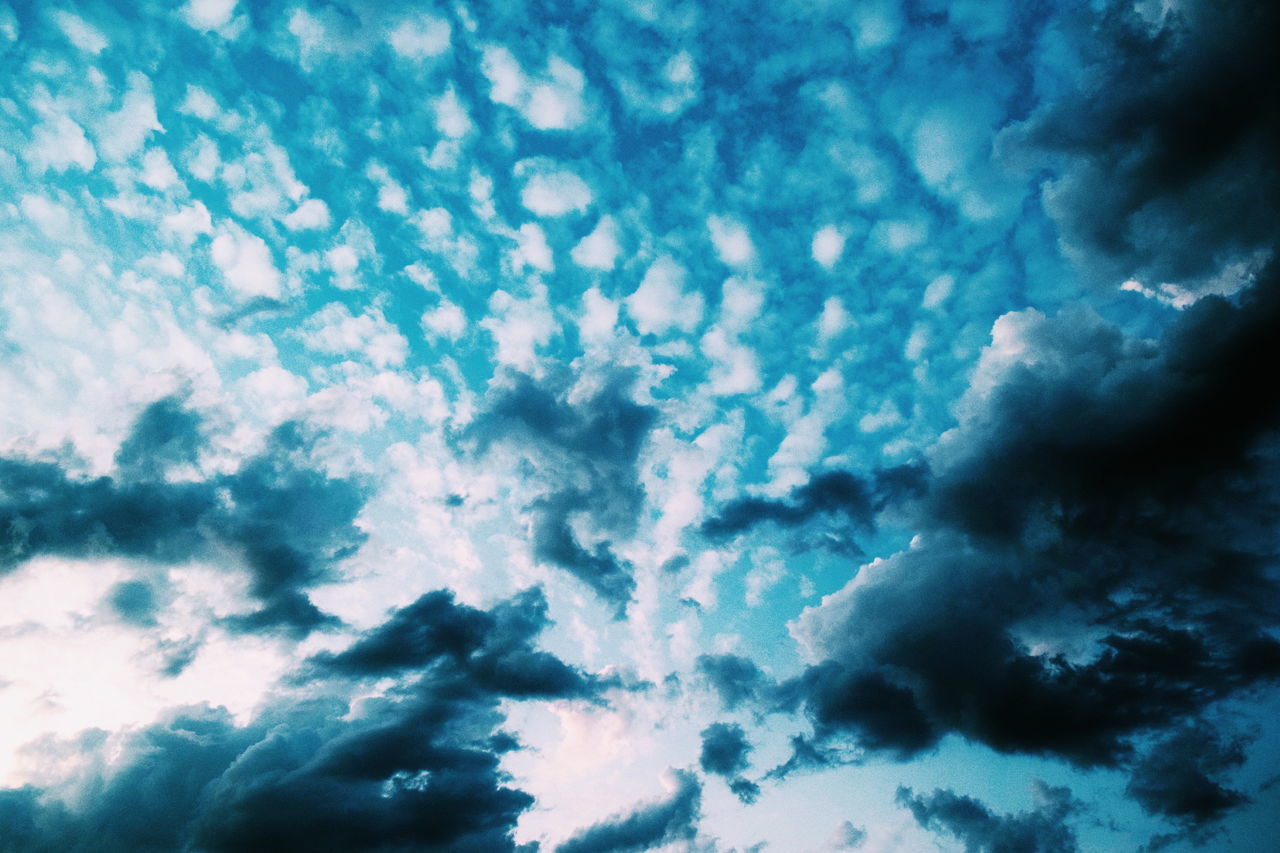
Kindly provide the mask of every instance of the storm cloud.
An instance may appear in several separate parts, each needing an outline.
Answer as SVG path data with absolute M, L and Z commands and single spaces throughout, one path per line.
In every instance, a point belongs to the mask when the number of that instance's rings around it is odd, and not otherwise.
M 168 397 L 146 408 L 116 454 L 117 471 L 111 476 L 83 479 L 58 462 L 15 458 L 0 459 L 0 524 L 6 539 L 0 552 L 0 569 L 11 570 L 35 556 L 47 554 L 82 558 L 115 554 L 167 565 L 199 557 L 215 559 L 218 548 L 236 555 L 232 563 L 248 571 L 250 593 L 262 603 L 259 610 L 230 617 L 228 626 L 245 631 L 281 629 L 299 635 L 337 622 L 309 601 L 306 589 L 331 577 L 332 566 L 362 545 L 365 537 L 354 522 L 366 499 L 366 488 L 354 480 L 335 478 L 311 466 L 308 457 L 311 441 L 301 425 L 289 422 L 274 430 L 261 453 L 246 460 L 236 472 L 199 479 L 166 479 L 165 472 L 175 465 L 193 465 L 203 444 L 198 416 Z M 114 602 L 126 618 L 146 620 L 145 590 L 136 585 L 116 590 Z

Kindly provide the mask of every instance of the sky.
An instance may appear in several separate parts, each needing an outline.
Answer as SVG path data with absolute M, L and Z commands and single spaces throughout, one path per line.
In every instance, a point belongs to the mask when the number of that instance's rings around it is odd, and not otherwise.
M 1280 829 L 1280 291 L 1280 7 L 1245 1 L 549 0 L 419 3 L 211 0 L 0 3 L 0 853 L 326 853 L 820 853 L 1266 850 Z

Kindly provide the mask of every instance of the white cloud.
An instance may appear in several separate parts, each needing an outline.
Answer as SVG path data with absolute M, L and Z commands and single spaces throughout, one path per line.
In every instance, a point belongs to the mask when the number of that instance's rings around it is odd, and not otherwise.
M 811 252 L 813 259 L 824 268 L 828 270 L 832 269 L 839 260 L 843 253 L 846 240 L 844 233 L 835 226 L 829 225 L 817 231 L 812 241 Z
M 523 177 L 525 181 L 521 194 L 521 202 L 529 210 L 539 217 L 558 217 L 571 213 L 585 211 L 593 202 L 593 194 L 589 185 L 575 173 L 541 158 L 517 162 L 514 171 L 517 177 Z
M 519 268 L 526 265 L 544 272 L 550 272 L 554 270 L 553 256 L 542 228 L 535 223 L 524 223 L 515 234 L 517 247 L 512 254 L 513 265 Z
M 311 349 L 332 355 L 361 355 L 377 368 L 402 366 L 408 353 L 408 341 L 378 308 L 370 308 L 360 315 L 353 315 L 345 305 L 335 302 L 326 306 L 306 321 L 299 338 Z
M 594 287 L 583 293 L 583 313 L 579 321 L 579 335 L 584 344 L 590 346 L 605 346 L 615 339 L 619 308 L 618 303 L 603 296 L 599 289 Z
M 187 84 L 184 100 L 178 107 L 178 112 L 199 118 L 205 121 L 212 121 L 221 114 L 221 108 L 213 95 L 201 87 L 191 84 Z
M 682 290 L 687 271 L 672 259 L 664 256 L 655 261 L 649 268 L 636 291 L 626 298 L 625 303 L 629 314 L 636 324 L 637 330 L 642 334 L 662 334 L 671 329 L 676 328 L 687 333 L 693 331 L 701 321 L 704 307 L 702 295 L 696 292 L 687 294 Z
M 578 243 L 571 251 L 571 257 L 575 264 L 583 268 L 606 271 L 613 269 L 620 251 L 616 225 L 612 216 L 606 215 L 601 217 L 595 228 Z
M 826 345 L 842 332 L 852 325 L 852 318 L 845 308 L 841 299 L 837 296 L 831 296 L 824 301 L 823 310 L 818 319 L 818 341 L 820 345 Z
M 459 139 L 467 135 L 472 129 L 473 125 L 465 106 L 451 84 L 446 90 L 444 94 L 433 102 L 437 128 L 441 134 L 450 139 Z
M 162 227 L 178 236 L 185 246 L 194 242 L 198 235 L 212 233 L 212 221 L 208 210 L 201 202 L 197 201 L 190 205 L 183 207 L 172 213 L 165 216 L 162 222 Z
M 327 205 L 320 199 L 311 198 L 304 201 L 292 212 L 283 219 L 284 226 L 292 231 L 320 229 L 328 228 L 330 223 L 330 214 Z
M 497 348 L 495 357 L 497 362 L 531 374 L 539 373 L 536 349 L 547 344 L 555 331 L 555 321 L 548 305 L 546 285 L 537 284 L 532 289 L 528 299 L 519 299 L 502 290 L 495 292 L 489 299 L 490 316 L 481 320 L 480 325 L 492 334 Z
M 885 399 L 876 411 L 865 414 L 859 421 L 859 429 L 865 433 L 872 433 L 903 423 L 903 417 L 900 411 L 891 399 Z
M 424 332 L 428 337 L 441 338 L 456 341 L 465 334 L 467 323 L 466 316 L 460 307 L 446 299 L 442 299 L 439 305 L 433 309 L 424 313 L 422 319 L 422 325 Z
M 412 60 L 420 60 L 439 56 L 449 50 L 451 39 L 451 28 L 448 21 L 428 15 L 419 15 L 403 20 L 391 33 L 389 39 L 392 49 L 401 57 Z
M 553 56 L 548 59 L 545 73 L 538 76 L 527 75 L 509 49 L 499 46 L 487 46 L 483 52 L 481 71 L 490 82 L 490 98 L 496 103 L 515 108 L 530 126 L 540 130 L 564 130 L 576 128 L 586 120 L 587 111 L 584 97 L 585 77 L 581 71 L 561 57 Z
M 211 257 L 214 263 L 221 271 L 226 284 L 239 295 L 250 297 L 260 296 L 275 299 L 281 297 L 281 286 L 280 275 L 274 264 L 270 250 L 263 240 L 235 225 L 227 225 L 220 228 L 211 245 Z
M 190 0 L 183 8 L 182 13 L 185 20 L 193 28 L 205 31 L 219 29 L 230 22 L 235 11 L 237 0 Z
M 21 209 L 25 218 L 34 225 L 51 240 L 59 241 L 66 238 L 73 225 L 70 212 L 64 207 L 42 196 L 27 194 L 21 198 Z
M 206 135 L 200 134 L 184 152 L 183 164 L 188 173 L 200 181 L 207 183 L 212 181 L 216 175 L 221 165 L 221 159 L 216 143 Z
M 937 277 L 927 286 L 922 299 L 922 307 L 929 309 L 935 309 L 948 299 L 953 290 L 955 281 L 953 276 L 949 274 L 944 274 Z
M 151 148 L 145 154 L 143 160 L 143 168 L 140 178 L 141 182 L 147 186 L 158 191 L 166 190 L 180 183 L 180 179 L 167 154 L 162 148 Z
M 104 117 L 97 127 L 98 149 L 107 160 L 122 161 L 140 150 L 148 136 L 154 131 L 164 131 L 158 119 L 150 78 L 140 72 L 132 71 L 128 75 L 126 88 L 120 108 Z
M 25 156 L 33 171 L 39 174 L 51 168 L 60 173 L 74 165 L 87 172 L 93 168 L 97 161 L 97 152 L 80 125 L 64 114 L 54 114 L 46 117 L 45 121 L 36 127 L 31 145 L 28 149 Z
M 585 78 L 581 71 L 558 57 L 552 57 L 548 62 L 546 78 L 529 89 L 522 114 L 533 127 L 544 130 L 559 129 L 571 129 L 583 123 L 586 113 L 583 97 Z
M 110 43 L 103 33 L 80 17 L 70 12 L 63 10 L 58 10 L 51 13 L 53 21 L 73 45 L 84 52 L 95 55 L 100 54 Z
M 712 215 L 708 217 L 707 224 L 711 240 L 719 258 L 725 264 L 732 267 L 743 267 L 752 263 L 755 258 L 755 249 L 747 228 L 741 223 L 735 220 Z
M 389 171 L 381 162 L 371 161 L 367 166 L 365 172 L 366 177 L 378 186 L 377 205 L 381 210 L 402 215 L 408 215 L 408 194 L 406 189 L 392 177 Z

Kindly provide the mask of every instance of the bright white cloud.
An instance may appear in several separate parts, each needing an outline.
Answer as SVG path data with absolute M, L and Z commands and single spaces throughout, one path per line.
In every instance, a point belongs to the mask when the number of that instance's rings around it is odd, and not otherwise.
M 57 113 L 48 116 L 34 131 L 32 143 L 26 151 L 25 158 L 37 175 L 49 169 L 62 172 L 73 166 L 87 172 L 93 168 L 97 161 L 97 152 L 80 125 L 64 114 Z
M 720 260 L 728 266 L 740 268 L 751 264 L 755 258 L 755 248 L 747 228 L 741 223 L 732 219 L 712 215 L 707 218 L 707 225 L 712 243 Z
M 132 71 L 128 75 L 127 87 L 118 110 L 110 113 L 102 119 L 97 128 L 98 149 L 107 160 L 120 161 L 126 159 L 141 149 L 151 132 L 164 130 L 158 119 L 150 78 L 140 72 Z
M 408 353 L 408 341 L 379 309 L 370 308 L 358 315 L 353 314 L 345 304 L 335 302 L 327 305 L 306 321 L 299 338 L 310 348 L 321 353 L 345 356 L 361 356 L 375 367 L 383 368 L 403 365 Z
M 195 29 L 204 30 L 214 30 L 223 27 L 231 21 L 237 5 L 237 0 L 191 0 L 182 9 L 183 16 L 187 23 Z
M 103 33 L 79 16 L 64 10 L 57 10 L 51 13 L 52 20 L 74 46 L 80 50 L 93 55 L 99 54 L 109 45 L 109 41 Z
M 577 212 L 584 212 L 591 204 L 594 197 L 590 186 L 574 172 L 543 159 L 518 161 L 514 170 L 517 177 L 524 178 L 524 183 L 520 197 L 523 205 L 537 216 L 554 218 Z
M 450 341 L 457 341 L 465 334 L 467 325 L 466 316 L 460 307 L 446 299 L 442 299 L 436 307 L 424 313 L 422 319 L 422 326 L 425 334 L 429 337 L 446 339 Z
M 820 229 L 815 235 L 812 241 L 811 252 L 813 258 L 819 265 L 828 270 L 832 269 L 839 260 L 843 253 L 846 240 L 844 233 L 837 227 L 829 225 Z
M 520 299 L 503 290 L 496 291 L 489 299 L 490 315 L 480 321 L 480 326 L 491 333 L 497 348 L 495 356 L 497 362 L 531 374 L 540 373 L 536 351 L 549 342 L 556 329 L 555 321 L 548 304 L 546 287 L 540 284 L 534 286 L 529 297 Z
M 281 279 L 270 250 L 263 239 L 246 231 L 238 226 L 229 224 L 220 227 L 210 247 L 211 259 L 221 272 L 226 285 L 237 294 L 244 297 L 264 297 L 277 300 L 281 295 Z
M 693 331 L 702 320 L 704 304 L 701 293 L 684 293 L 686 270 L 672 259 L 664 256 L 650 265 L 638 288 L 625 301 L 628 313 L 641 334 L 662 334 L 674 328 L 687 333 Z
M 330 223 L 330 215 L 329 210 L 325 202 L 319 199 L 312 198 L 304 201 L 292 212 L 283 219 L 284 226 L 292 231 L 324 229 L 328 228 Z
M 575 264 L 586 269 L 606 271 L 614 269 L 620 250 L 616 225 L 612 216 L 604 215 L 599 221 L 593 230 L 580 241 L 571 251 L 571 257 Z
M 404 20 L 391 32 L 389 40 L 393 50 L 401 57 L 412 60 L 420 60 L 439 56 L 448 51 L 451 45 L 451 26 L 447 20 L 428 15 L 417 15 Z

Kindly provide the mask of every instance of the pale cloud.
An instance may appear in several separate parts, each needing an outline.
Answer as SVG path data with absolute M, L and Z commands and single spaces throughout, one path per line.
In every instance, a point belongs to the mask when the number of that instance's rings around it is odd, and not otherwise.
M 707 218 L 707 226 L 712 243 L 719 258 L 726 265 L 739 268 L 747 266 L 753 262 L 756 254 L 754 245 L 746 226 L 734 219 L 712 215 Z
M 543 229 L 535 223 L 524 223 L 514 235 L 518 246 L 512 254 L 513 265 L 518 269 L 526 265 L 540 271 L 549 272 L 554 271 L 554 262 L 552 252 L 547 242 Z
M 128 158 L 141 149 L 151 132 L 164 130 L 158 119 L 150 78 L 140 72 L 132 71 L 128 73 L 127 86 L 119 109 L 106 115 L 97 127 L 98 149 L 107 160 L 121 161 Z
M 25 219 L 36 226 L 50 240 L 60 241 L 66 238 L 73 225 L 71 213 L 63 206 L 43 196 L 28 193 L 21 198 L 21 209 Z
M 377 202 L 378 209 L 388 212 L 402 215 L 408 215 L 408 193 L 404 186 L 394 179 L 385 165 L 377 161 L 370 161 L 365 170 L 366 177 L 378 187 Z
M 921 304 L 924 309 L 937 309 L 948 299 L 954 288 L 955 281 L 953 276 L 949 274 L 944 274 L 933 279 L 924 291 Z
M 162 148 L 151 148 L 145 154 L 143 160 L 143 169 L 139 179 L 145 185 L 158 191 L 163 191 L 180 184 L 180 179 L 167 154 Z
M 191 0 L 182 9 L 183 19 L 193 28 L 206 31 L 222 28 L 231 21 L 237 5 L 237 0 Z
M 473 124 L 464 104 L 451 84 L 442 96 L 436 99 L 432 104 L 435 115 L 437 129 L 446 137 L 450 139 L 460 139 L 472 131 Z
M 537 284 L 531 288 L 531 295 L 525 299 L 520 299 L 503 290 L 496 291 L 489 299 L 490 315 L 480 321 L 480 326 L 490 332 L 494 339 L 497 350 L 495 356 L 497 362 L 533 375 L 539 373 L 537 349 L 548 344 L 556 329 L 555 321 L 548 304 L 546 285 Z
M 648 269 L 636 291 L 626 298 L 625 303 L 629 314 L 641 334 L 662 334 L 674 328 L 687 333 L 693 331 L 701 323 L 704 303 L 701 293 L 684 293 L 684 283 L 687 271 L 672 259 L 664 256 L 656 260 Z
M 823 308 L 817 323 L 819 344 L 825 346 L 853 324 L 853 318 L 845 308 L 842 300 L 837 296 L 832 296 L 824 300 Z
M 523 160 L 517 163 L 514 171 L 517 177 L 524 178 L 524 185 L 521 192 L 521 202 L 531 212 L 540 217 L 557 217 L 572 213 L 585 211 L 592 203 L 594 197 L 590 186 L 576 173 L 540 158 L 532 160 Z
M 812 241 L 811 250 L 812 257 L 819 265 L 828 270 L 832 269 L 839 260 L 843 253 L 846 240 L 844 233 L 837 227 L 828 225 L 816 232 Z
M 187 172 L 200 181 L 207 183 L 211 182 L 216 176 L 221 166 L 221 158 L 216 143 L 206 135 L 200 134 L 186 150 L 183 157 L 183 165 Z
M 329 209 L 323 200 L 312 198 L 304 201 L 292 212 L 282 219 L 284 226 L 292 231 L 323 229 L 328 228 L 330 223 L 330 216 Z
M 306 321 L 299 335 L 304 344 L 318 352 L 343 356 L 360 355 L 376 367 L 383 368 L 403 365 L 408 353 L 408 341 L 379 309 L 367 308 L 362 314 L 354 315 L 344 304 L 335 302 L 327 305 Z
M 87 137 L 83 128 L 65 114 L 57 113 L 48 116 L 35 129 L 32 142 L 25 154 L 26 160 L 38 175 L 49 169 L 63 173 L 73 165 L 86 172 L 93 168 L 97 162 L 96 149 Z
M 404 19 L 390 34 L 389 41 L 393 50 L 401 57 L 412 60 L 421 60 L 440 56 L 449 50 L 451 45 L 451 26 L 447 20 L 424 14 Z
M 488 45 L 483 52 L 481 70 L 490 83 L 490 98 L 496 103 L 515 108 L 530 126 L 540 130 L 564 130 L 576 128 L 586 121 L 587 111 L 584 97 L 585 77 L 581 71 L 561 57 L 553 56 L 548 59 L 545 73 L 537 76 L 527 75 L 518 61 L 506 47 Z
M 571 257 L 574 263 L 585 269 L 607 271 L 614 268 L 620 251 L 616 224 L 612 216 L 604 215 L 599 221 L 593 230 L 580 241 L 571 251 Z
M 73 45 L 80 50 L 93 55 L 99 54 L 109 45 L 109 41 L 102 32 L 77 15 L 64 10 L 57 10 L 51 13 L 51 17 L 56 25 Z
M 178 107 L 178 112 L 199 118 L 205 121 L 211 121 L 220 116 L 222 109 L 213 95 L 201 87 L 189 83 L 186 88 L 184 99 Z
M 240 296 L 278 299 L 281 295 L 281 285 L 280 274 L 274 264 L 270 250 L 264 240 L 233 224 L 220 227 L 210 247 L 212 262 L 219 268 L 228 287 Z
M 429 337 L 446 339 L 450 341 L 457 341 L 465 334 L 467 323 L 465 314 L 460 307 L 446 299 L 442 299 L 440 303 L 433 309 L 424 313 L 421 320 L 424 333 Z
M 586 346 L 605 346 L 616 339 L 616 328 L 619 312 L 619 304 L 603 295 L 599 289 L 594 287 L 582 294 L 583 312 L 579 322 L 579 336 Z
M 184 245 L 191 245 L 199 235 L 213 233 L 211 215 L 203 203 L 197 201 L 163 217 L 162 228 L 176 235 Z

